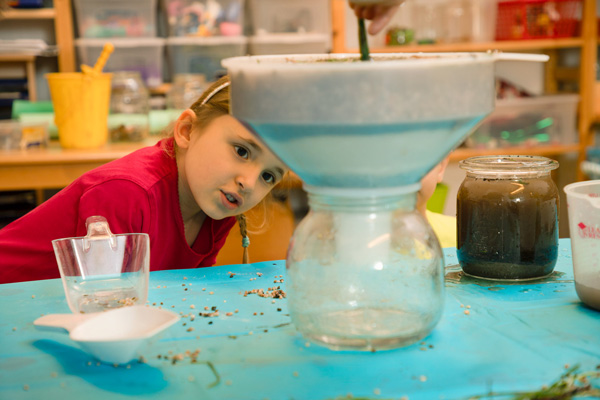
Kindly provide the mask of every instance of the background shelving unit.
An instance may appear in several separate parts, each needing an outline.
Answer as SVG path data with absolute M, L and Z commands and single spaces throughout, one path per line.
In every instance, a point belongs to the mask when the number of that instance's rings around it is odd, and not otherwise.
M 35 55 L 25 54 L 0 54 L 0 63 L 24 63 L 25 67 L 28 90 L 28 96 L 31 101 L 37 101 L 37 90 L 35 82 L 36 80 Z
M 75 67 L 74 38 L 72 13 L 70 0 L 54 0 L 54 4 L 53 8 L 30 9 L 9 9 L 0 11 L 0 21 L 5 20 L 54 20 L 54 31 L 56 38 L 56 44 L 58 48 L 58 66 L 60 72 L 75 72 Z M 35 56 L 28 54 L 4 54 L 0 55 L 0 62 L 11 63 L 19 62 L 25 63 L 29 94 L 30 100 L 35 101 L 37 97 L 37 92 L 35 84 Z

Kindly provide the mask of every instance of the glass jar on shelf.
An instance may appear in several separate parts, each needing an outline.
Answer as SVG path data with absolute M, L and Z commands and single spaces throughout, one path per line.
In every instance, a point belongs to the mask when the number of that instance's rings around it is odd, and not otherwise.
M 415 37 L 418 44 L 434 44 L 438 43 L 444 39 L 445 29 L 445 0 L 414 0 L 415 18 Z
M 181 111 L 190 107 L 203 93 L 207 89 L 209 85 L 204 74 L 176 74 L 173 79 L 173 83 L 167 95 L 166 101 L 167 109 Z
M 451 43 L 462 42 L 469 42 L 472 38 L 471 29 L 472 25 L 471 4 L 471 0 L 448 0 L 445 6 L 445 14 L 446 30 L 444 36 L 444 41 Z
M 110 113 L 108 119 L 109 138 L 113 142 L 131 142 L 142 141 L 148 137 L 149 131 L 149 92 L 143 81 L 139 72 L 131 71 L 119 71 L 113 73 L 110 106 Z

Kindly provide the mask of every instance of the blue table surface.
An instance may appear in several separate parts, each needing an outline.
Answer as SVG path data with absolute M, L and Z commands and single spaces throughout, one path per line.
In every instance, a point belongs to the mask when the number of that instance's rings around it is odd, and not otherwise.
M 148 304 L 166 308 L 184 315 L 179 322 L 143 344 L 139 351 L 145 361 L 116 366 L 98 363 L 64 333 L 37 330 L 32 322 L 43 314 L 69 312 L 60 280 L 52 280 L 0 285 L 0 399 L 129 399 L 133 398 L 180 399 L 336 399 L 340 398 L 399 399 L 461 399 L 498 391 L 536 390 L 555 381 L 570 366 L 579 365 L 581 371 L 594 370 L 600 362 L 600 312 L 585 307 L 579 300 L 574 289 L 570 241 L 561 238 L 558 263 L 552 277 L 527 283 L 505 283 L 477 280 L 463 276 L 457 264 L 456 249 L 445 249 L 446 267 L 446 299 L 443 317 L 432 333 L 421 342 L 399 349 L 374 352 L 334 351 L 304 340 L 291 323 L 285 299 L 262 298 L 256 295 L 243 296 L 244 291 L 280 285 L 285 291 L 285 261 L 195 269 L 151 272 Z M 205 306 L 219 308 L 219 317 L 197 317 Z M 196 362 L 185 353 L 199 351 Z M 273 283 L 282 274 L 284 283 Z M 184 317 L 195 312 L 196 318 Z M 183 359 L 173 362 L 181 354 Z

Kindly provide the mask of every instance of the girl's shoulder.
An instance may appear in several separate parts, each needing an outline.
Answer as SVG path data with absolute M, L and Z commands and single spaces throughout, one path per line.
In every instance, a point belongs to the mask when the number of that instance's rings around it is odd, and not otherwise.
M 177 174 L 177 169 L 175 159 L 166 151 L 165 142 L 169 139 L 164 139 L 153 146 L 145 147 L 133 152 L 122 158 L 108 163 L 85 174 L 81 178 L 81 183 L 87 186 L 91 186 L 103 183 L 109 181 L 113 181 L 117 180 L 130 182 L 140 187 L 145 190 L 150 190 L 156 185 L 162 182 L 176 180 Z

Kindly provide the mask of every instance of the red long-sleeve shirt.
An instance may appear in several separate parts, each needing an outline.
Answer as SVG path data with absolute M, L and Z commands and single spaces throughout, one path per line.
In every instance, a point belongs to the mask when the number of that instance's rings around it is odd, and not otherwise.
M 215 262 L 217 253 L 224 244 L 229 231 L 235 223 L 235 218 L 231 217 L 220 220 L 206 218 L 196 239 L 191 248 L 186 242 L 177 189 L 177 168 L 175 159 L 164 151 L 165 147 L 172 147 L 173 139 L 165 139 L 153 146 L 144 148 L 122 158 L 106 164 L 83 175 L 66 188 L 26 215 L 0 230 L 0 283 L 56 278 L 60 277 L 51 241 L 55 239 L 86 235 L 85 221 L 89 216 L 100 215 L 106 218 L 112 233 L 148 233 L 150 238 L 150 270 L 179 269 L 212 266 Z

